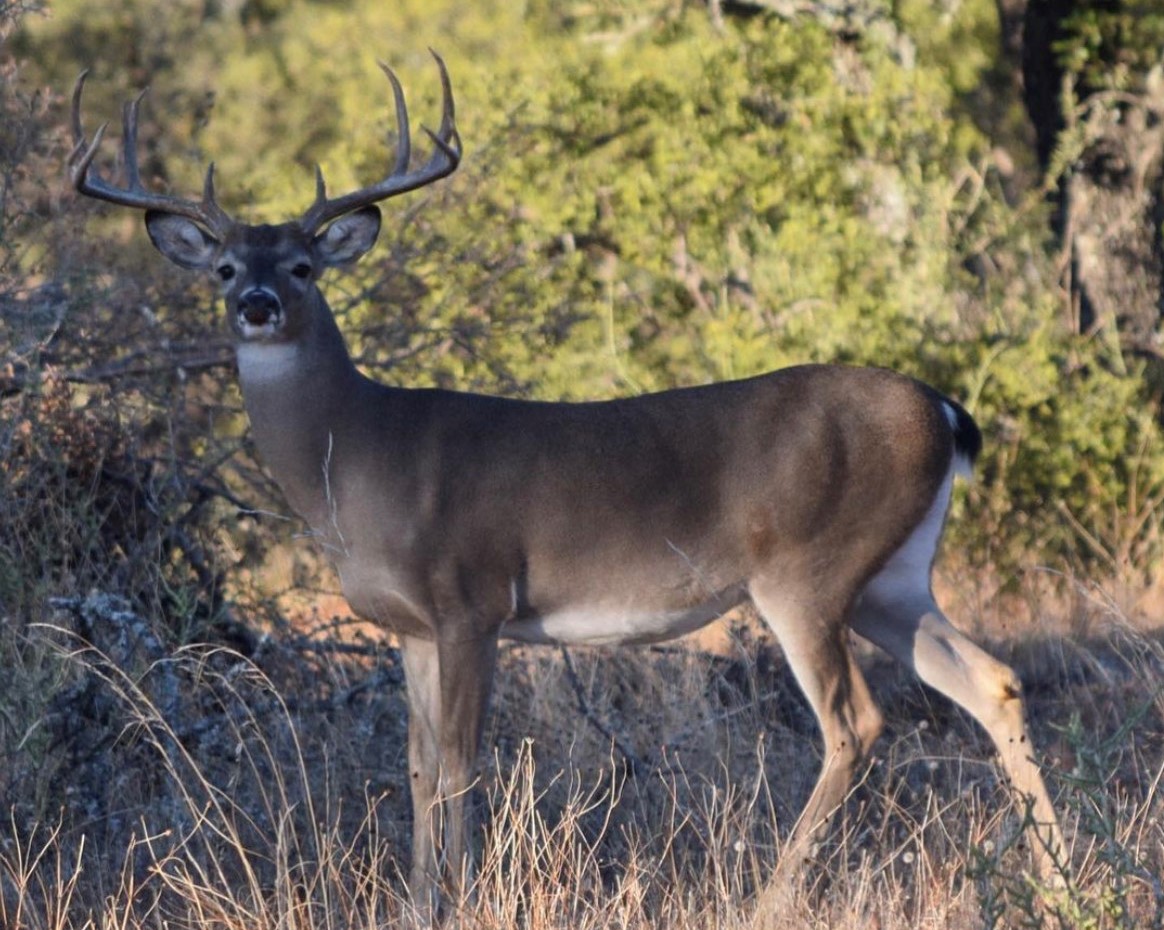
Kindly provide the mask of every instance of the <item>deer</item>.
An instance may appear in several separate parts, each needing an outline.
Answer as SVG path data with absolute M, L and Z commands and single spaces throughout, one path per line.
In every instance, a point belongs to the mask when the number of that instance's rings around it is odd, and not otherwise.
M 463 890 L 471 863 L 472 818 L 465 800 L 473 785 L 501 640 L 570 646 L 650 644 L 683 636 L 749 601 L 772 631 L 819 724 L 823 745 L 816 782 L 788 836 L 772 883 L 791 881 L 811 859 L 884 725 L 854 652 L 851 632 L 877 646 L 970 714 L 990 735 L 1014 798 L 1026 807 L 1038 841 L 1031 844 L 1036 872 L 1052 877 L 1066 847 L 1028 734 L 1020 678 L 958 630 L 935 602 L 931 576 L 956 474 L 969 475 L 983 443 L 980 429 L 963 406 L 924 383 L 884 368 L 805 364 L 749 378 L 592 402 L 551 402 L 380 384 L 357 370 L 319 283 L 327 269 L 353 264 L 375 245 L 381 226 L 380 202 L 429 185 L 453 173 L 463 156 L 445 62 L 433 51 L 442 85 L 442 116 L 426 161 L 413 168 L 408 114 L 401 82 L 382 62 L 394 96 L 397 147 L 390 172 L 371 186 L 332 198 L 317 166 L 314 201 L 298 219 L 276 225 L 249 225 L 232 219 L 217 203 L 212 162 L 197 200 L 150 191 L 141 181 L 136 152 L 140 95 L 122 108 L 122 181 L 109 181 L 94 165 L 108 124 L 87 139 L 81 119 L 82 72 L 72 93 L 70 179 L 78 194 L 141 211 L 152 245 L 173 264 L 217 278 L 234 346 L 244 404 L 257 450 L 290 505 L 328 554 L 353 613 L 396 635 L 405 673 L 413 836 L 408 891 L 423 914 Z

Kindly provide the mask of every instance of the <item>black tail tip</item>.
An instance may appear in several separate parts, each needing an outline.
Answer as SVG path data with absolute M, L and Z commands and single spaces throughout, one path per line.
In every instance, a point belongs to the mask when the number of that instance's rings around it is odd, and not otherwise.
M 964 458 L 972 465 L 976 460 L 982 449 L 983 441 L 981 431 L 971 414 L 966 409 L 956 402 L 947 398 L 945 402 L 952 416 L 953 439 L 956 454 Z

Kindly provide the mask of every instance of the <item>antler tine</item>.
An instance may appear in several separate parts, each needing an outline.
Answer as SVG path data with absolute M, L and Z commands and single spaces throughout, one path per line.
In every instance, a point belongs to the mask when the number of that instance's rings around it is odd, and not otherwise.
M 75 187 L 84 179 L 104 137 L 107 127 L 105 123 L 99 126 L 91 143 L 86 139 L 81 118 L 80 107 L 84 84 L 89 73 L 87 69 L 80 73 L 75 84 L 72 97 L 71 118 L 71 126 L 74 146 L 70 154 L 68 164 L 72 181 Z
M 407 108 L 402 86 L 394 72 L 388 65 L 381 61 L 378 64 L 391 83 L 394 96 L 394 104 L 397 123 L 397 153 L 392 175 L 406 173 L 411 160 L 411 132 Z
M 443 58 L 434 50 L 430 48 L 429 51 L 437 62 L 442 84 L 442 117 L 440 126 L 437 134 L 440 138 L 432 137 L 439 143 L 443 140 L 447 139 L 450 145 L 454 147 L 458 158 L 460 153 L 460 138 L 455 125 L 455 104 L 452 91 L 450 78 Z M 449 148 L 448 144 L 441 143 L 441 148 Z
M 317 162 L 315 169 L 316 192 L 315 197 L 316 202 L 322 202 L 326 201 L 326 184 L 321 166 Z
M 452 173 L 458 165 L 462 154 L 461 141 L 455 126 L 455 111 L 451 82 L 444 62 L 436 53 L 432 52 L 440 70 L 443 96 L 442 117 L 438 133 L 424 130 L 434 143 L 434 150 L 424 165 L 413 171 L 407 170 L 411 159 L 411 135 L 406 103 L 401 85 L 391 68 L 381 63 L 381 67 L 392 86 L 396 113 L 398 136 L 395 159 L 391 173 L 380 182 L 334 199 L 327 198 L 322 173 L 317 167 L 315 200 L 298 222 L 309 236 L 331 220 L 364 206 L 423 187 Z
M 137 137 L 138 115 L 140 104 L 148 89 L 143 89 L 132 101 L 128 101 L 123 104 L 123 161 L 127 184 L 130 189 L 136 190 L 142 187 L 140 177 L 137 154 Z
M 119 187 L 103 179 L 92 167 L 108 125 L 101 124 L 90 143 L 85 137 L 81 115 L 83 90 L 88 71 L 83 71 L 78 78 L 73 91 L 71 121 L 74 145 L 68 164 L 71 183 L 79 193 L 99 200 L 143 210 L 158 210 L 183 216 L 196 222 L 218 237 L 222 237 L 233 222 L 215 201 L 213 186 L 213 164 L 208 170 L 201 203 L 148 191 L 141 182 L 137 150 L 138 113 L 145 91 L 123 105 L 123 156 L 125 187 Z
M 205 216 L 209 226 L 214 231 L 224 231 L 226 227 L 233 225 L 234 221 L 220 206 L 217 202 L 214 187 L 215 163 L 210 161 L 206 172 L 201 203 L 198 207 Z
M 442 116 L 439 128 L 436 133 L 426 127 L 422 127 L 439 151 L 435 151 L 430 158 L 430 163 L 438 159 L 441 152 L 447 157 L 459 161 L 461 154 L 461 140 L 455 125 L 455 105 L 452 93 L 450 79 L 444 62 L 440 55 L 430 48 L 429 50 L 438 64 L 442 85 Z
M 76 80 L 72 96 L 71 117 L 71 124 L 74 146 L 74 154 L 85 145 L 85 140 L 80 111 L 81 99 L 85 82 L 90 71 L 86 69 L 81 72 Z

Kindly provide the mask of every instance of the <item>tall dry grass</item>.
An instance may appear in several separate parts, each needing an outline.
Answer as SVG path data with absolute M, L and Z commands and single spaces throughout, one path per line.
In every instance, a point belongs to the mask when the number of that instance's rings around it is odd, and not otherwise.
M 814 728 L 782 665 L 754 651 L 752 627 L 741 627 L 742 653 L 728 657 L 680 649 L 572 653 L 517 648 L 506 651 L 478 801 L 482 822 L 470 895 L 446 906 L 447 925 L 488 928 L 967 927 L 1163 927 L 1164 648 L 1159 639 L 1114 619 L 1103 636 L 1089 643 L 1030 644 L 1013 655 L 1028 681 L 1037 743 L 1053 757 L 1052 781 L 1071 846 L 1068 890 L 1054 893 L 1030 880 L 1021 813 L 1009 805 L 984 739 L 959 712 L 873 658 L 870 667 L 890 728 L 803 886 L 778 914 L 755 914 L 755 904 L 817 765 Z M 94 758 L 73 758 L 74 783 L 55 768 L 57 810 L 12 807 L 0 851 L 0 925 L 26 930 L 171 927 L 271 930 L 407 926 L 410 912 L 400 873 L 407 857 L 408 807 L 403 781 L 403 710 L 394 653 L 386 649 L 376 663 L 338 651 L 308 675 L 300 644 L 270 640 L 253 660 L 224 649 L 186 648 L 168 654 L 157 644 L 126 645 L 142 620 L 120 603 L 90 599 L 58 603 L 58 624 L 28 630 L 25 645 L 57 668 L 57 687 L 105 738 L 80 740 L 56 722 L 54 735 Z M 76 617 L 87 612 L 104 649 L 79 636 Z M 46 760 L 67 749 L 45 745 L 38 750 Z

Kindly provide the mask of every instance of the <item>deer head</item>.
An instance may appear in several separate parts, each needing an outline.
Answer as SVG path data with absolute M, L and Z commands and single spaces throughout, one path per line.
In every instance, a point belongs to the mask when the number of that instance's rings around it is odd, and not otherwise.
M 401 84 L 390 67 L 380 64 L 393 89 L 397 128 L 396 154 L 391 172 L 377 183 L 339 197 L 329 198 L 321 169 L 316 169 L 316 199 L 299 219 L 276 225 L 250 225 L 233 220 L 216 202 L 213 163 L 208 167 L 200 200 L 189 200 L 147 190 L 141 182 L 136 149 L 138 114 L 144 92 L 123 107 L 123 184 L 119 186 L 103 179 L 93 164 L 108 126 L 103 124 L 89 141 L 81 123 L 81 100 L 87 72 L 81 73 L 74 87 L 71 118 L 74 146 L 69 162 L 70 179 L 79 194 L 145 211 L 145 223 L 154 246 L 169 260 L 184 268 L 212 272 L 220 282 L 231 328 L 239 342 L 287 342 L 301 337 L 312 309 L 323 301 L 316 284 L 324 269 L 353 263 L 371 248 L 379 233 L 381 218 L 377 202 L 423 187 L 453 172 L 463 152 L 456 126 L 451 83 L 443 60 L 433 51 L 440 73 L 443 93 L 442 121 L 436 133 L 426 130 L 435 147 L 423 166 L 410 171 L 411 147 L 408 114 Z

